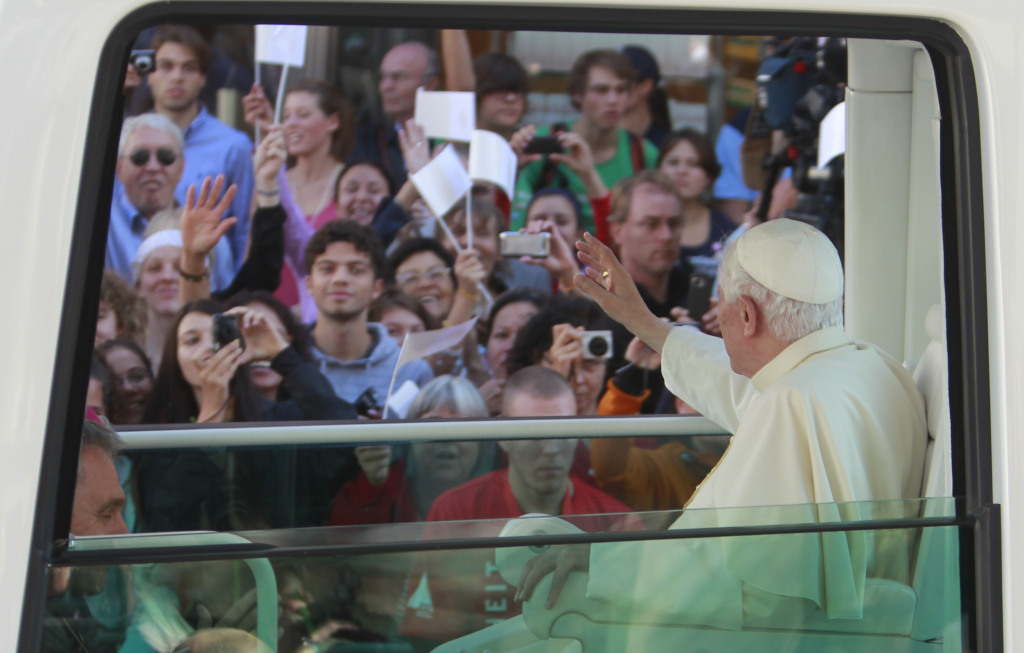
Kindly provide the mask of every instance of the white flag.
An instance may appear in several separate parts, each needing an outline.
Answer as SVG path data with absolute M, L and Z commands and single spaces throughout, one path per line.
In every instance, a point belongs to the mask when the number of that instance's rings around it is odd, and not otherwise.
M 411 383 L 407 381 L 397 392 L 393 392 L 398 372 L 404 364 L 453 347 L 459 344 L 476 324 L 478 316 L 466 322 L 454 326 L 436 330 L 412 333 L 408 334 L 403 343 L 398 360 L 395 366 L 385 401 L 386 411 L 390 413 L 387 408 L 391 409 L 399 416 L 403 418 L 416 392 L 410 396 L 407 386 Z M 384 417 L 391 417 L 389 413 Z
M 442 216 L 472 188 L 472 182 L 461 161 L 450 144 L 439 154 L 420 170 L 410 177 L 422 197 L 436 216 Z
M 457 346 L 473 328 L 478 320 L 478 316 L 463 323 L 449 327 L 434 330 L 410 333 L 405 338 L 396 367 L 396 370 L 406 363 Z
M 415 108 L 415 122 L 423 128 L 426 137 L 459 142 L 469 142 L 475 126 L 475 92 L 456 92 L 426 91 L 422 87 L 417 90 Z
M 484 130 L 474 130 L 470 141 L 469 164 L 469 175 L 472 180 L 490 182 L 500 187 L 509 198 L 513 198 L 517 168 L 517 158 L 515 152 L 504 138 L 496 133 Z
M 300 67 L 304 66 L 306 48 L 307 26 L 301 25 L 257 25 L 255 37 L 256 61 L 261 62 Z

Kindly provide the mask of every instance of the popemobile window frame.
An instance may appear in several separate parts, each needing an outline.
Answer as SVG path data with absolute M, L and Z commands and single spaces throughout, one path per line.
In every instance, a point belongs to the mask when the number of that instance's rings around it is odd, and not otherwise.
M 229 544 L 144 554 L 68 551 L 67 542 L 93 336 L 90 326 L 96 321 L 122 108 L 122 89 L 129 50 L 140 30 L 163 23 L 216 24 L 293 24 L 383 27 L 448 28 L 672 34 L 835 36 L 872 39 L 913 39 L 923 44 L 931 58 L 942 116 L 939 129 L 939 170 L 952 448 L 953 494 L 957 499 L 956 516 L 941 523 L 959 527 L 963 611 L 970 614 L 971 631 L 964 638 L 979 650 L 1001 650 L 1002 634 L 1001 540 L 999 506 L 993 503 L 985 239 L 979 106 L 973 63 L 965 40 L 947 23 L 923 18 L 823 12 L 707 10 L 660 8 L 625 9 L 584 4 L 517 4 L 246 2 L 169 2 L 146 5 L 124 17 L 108 37 L 99 62 L 90 111 L 48 414 L 18 650 L 35 652 L 39 647 L 48 570 L 53 565 L 126 563 L 168 558 L 197 561 L 256 555 Z M 451 542 L 449 548 L 480 546 L 480 541 Z M 665 427 L 656 418 L 649 423 L 656 432 Z M 296 549 L 284 545 L 279 555 L 295 554 Z M 446 427 L 442 421 L 431 427 L 438 432 Z M 552 536 L 537 543 L 564 541 Z

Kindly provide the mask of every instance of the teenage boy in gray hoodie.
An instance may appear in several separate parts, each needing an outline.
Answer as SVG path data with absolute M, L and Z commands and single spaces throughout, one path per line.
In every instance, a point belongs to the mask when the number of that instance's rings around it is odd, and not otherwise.
M 306 287 L 318 307 L 318 319 L 310 327 L 314 359 L 319 363 L 321 372 L 331 383 L 339 397 L 354 404 L 368 388 L 372 388 L 379 403 L 384 403 L 390 381 L 399 357 L 400 349 L 381 324 L 368 322 L 368 308 L 383 289 L 387 263 L 383 248 L 375 231 L 354 222 L 338 220 L 326 223 L 309 239 L 305 252 L 305 261 L 307 269 Z M 416 360 L 403 365 L 399 371 L 394 386 L 396 390 L 408 379 L 421 386 L 432 378 L 431 367 L 424 360 Z

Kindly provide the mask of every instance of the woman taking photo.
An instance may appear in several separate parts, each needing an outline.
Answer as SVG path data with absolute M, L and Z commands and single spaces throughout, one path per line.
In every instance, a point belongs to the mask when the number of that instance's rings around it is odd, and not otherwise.
M 174 331 L 167 338 L 149 409 L 146 413 L 146 423 L 203 423 L 292 420 L 353 419 L 356 415 L 351 406 L 336 396 L 327 380 L 321 376 L 305 378 L 303 384 L 291 393 L 291 399 L 284 401 L 266 401 L 253 386 L 246 364 L 252 361 L 270 361 L 271 368 L 282 376 L 285 382 L 302 367 L 304 362 L 282 333 L 272 327 L 264 314 L 241 306 L 230 311 L 236 315 L 245 345 L 237 338 L 214 351 L 213 332 L 213 316 L 223 312 L 221 305 L 211 300 L 200 300 L 186 305 L 180 310 Z
M 242 338 L 223 344 L 214 352 L 214 315 L 224 312 L 222 306 L 210 300 L 201 300 L 184 305 L 165 344 L 163 359 L 144 420 L 148 424 L 163 424 L 356 419 L 355 408 L 335 395 L 328 381 L 296 352 L 287 339 L 261 312 L 241 307 L 233 309 Z M 259 528 L 278 525 L 309 525 L 321 522 L 326 513 L 326 500 L 353 472 L 349 449 L 338 449 L 326 478 L 316 476 L 315 464 L 323 452 L 312 450 L 302 457 L 291 450 L 237 451 L 185 449 L 166 453 L 149 453 L 139 457 L 138 482 L 141 524 L 145 531 Z M 271 368 L 280 375 L 290 398 L 283 401 L 267 401 L 253 386 L 247 364 L 251 361 L 270 361 Z M 303 487 L 288 486 L 288 479 L 303 478 Z

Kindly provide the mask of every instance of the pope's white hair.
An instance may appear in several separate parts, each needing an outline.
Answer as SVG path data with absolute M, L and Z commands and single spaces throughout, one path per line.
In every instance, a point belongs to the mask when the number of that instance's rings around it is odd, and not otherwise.
M 139 115 L 127 118 L 123 122 L 118 149 L 118 157 L 123 156 L 130 136 L 138 129 L 146 127 L 165 132 L 173 137 L 179 155 L 184 153 L 184 138 L 181 130 L 175 123 L 165 116 L 155 113 L 144 113 Z
M 723 252 L 719 273 L 720 299 L 723 303 L 735 301 L 742 295 L 749 296 L 760 308 L 764 315 L 769 332 L 781 340 L 792 342 L 823 328 L 843 325 L 843 296 L 825 304 L 811 304 L 788 298 L 770 290 L 750 276 L 740 263 L 735 244 L 731 243 Z

